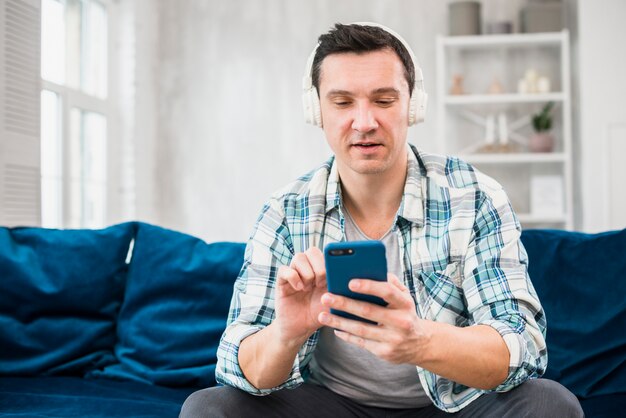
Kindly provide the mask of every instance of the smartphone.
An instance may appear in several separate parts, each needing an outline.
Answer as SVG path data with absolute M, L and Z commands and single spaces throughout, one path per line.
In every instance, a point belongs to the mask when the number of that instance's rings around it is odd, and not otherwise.
M 353 278 L 368 279 L 387 282 L 387 267 L 385 247 L 381 241 L 363 241 L 341 242 L 328 244 L 324 249 L 324 253 L 328 292 L 384 306 L 388 305 L 384 300 L 378 297 L 354 292 L 349 289 L 348 284 Z M 331 309 L 331 313 L 347 318 L 375 324 L 374 322 L 340 310 Z

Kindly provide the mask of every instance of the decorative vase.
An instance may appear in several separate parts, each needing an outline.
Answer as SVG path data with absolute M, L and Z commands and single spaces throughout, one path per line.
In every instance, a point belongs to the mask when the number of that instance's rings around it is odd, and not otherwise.
M 479 35 L 481 32 L 481 3 L 478 1 L 457 1 L 449 4 L 449 35 L 454 36 Z
M 552 134 L 548 132 L 536 132 L 529 138 L 528 147 L 529 151 L 534 152 L 552 152 L 554 148 L 554 138 Z

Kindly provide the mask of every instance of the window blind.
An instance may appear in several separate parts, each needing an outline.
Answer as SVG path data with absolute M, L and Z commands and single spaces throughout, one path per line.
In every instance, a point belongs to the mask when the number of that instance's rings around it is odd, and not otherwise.
M 40 225 L 41 220 L 40 151 L 40 19 L 40 2 L 36 0 L 5 0 L 0 5 L 0 224 L 8 226 L 25 225 Z

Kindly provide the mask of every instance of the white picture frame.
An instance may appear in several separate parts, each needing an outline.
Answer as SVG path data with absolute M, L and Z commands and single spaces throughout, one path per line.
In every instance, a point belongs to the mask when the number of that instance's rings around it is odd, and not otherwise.
M 543 175 L 532 175 L 530 180 L 530 201 L 531 213 L 536 216 L 559 216 L 564 214 L 564 184 L 562 175 Z

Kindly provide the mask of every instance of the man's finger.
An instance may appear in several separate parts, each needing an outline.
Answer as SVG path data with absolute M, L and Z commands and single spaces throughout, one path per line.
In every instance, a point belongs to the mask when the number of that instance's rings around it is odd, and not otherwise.
M 322 252 L 319 248 L 315 247 L 310 247 L 305 253 L 310 263 L 315 274 L 316 281 L 315 285 L 319 287 L 326 286 L 326 272 L 325 267 L 324 256 Z
M 280 266 L 278 272 L 277 278 L 279 287 L 283 287 L 286 285 L 290 286 L 294 290 L 300 290 L 304 289 L 304 285 L 302 281 L 298 272 L 294 269 L 290 267 L 284 266 Z
M 409 292 L 409 289 L 401 282 L 399 278 L 392 273 L 388 273 L 387 278 L 388 282 L 392 283 L 402 291 L 405 292 Z
M 385 340 L 385 334 L 384 330 L 376 325 L 365 323 L 361 321 L 344 318 L 340 316 L 331 314 L 330 312 L 321 312 L 318 317 L 319 322 L 325 325 L 354 335 L 366 339 L 381 341 Z
M 409 294 L 403 290 L 396 284 L 387 282 L 383 282 L 367 279 L 354 279 L 350 281 L 349 286 L 350 290 L 359 293 L 376 296 L 380 297 L 393 307 L 402 307 L 413 302 Z
M 296 253 L 293 258 L 290 267 L 297 271 L 303 283 L 305 288 L 311 283 L 315 281 L 315 273 L 307 256 L 303 253 Z
M 385 323 L 389 314 L 389 310 L 384 307 L 375 304 L 354 299 L 334 294 L 327 293 L 322 296 L 322 304 L 330 308 L 339 310 L 379 323 Z
M 349 343 L 369 351 L 373 354 L 378 356 L 378 352 L 380 351 L 380 346 L 385 343 L 376 340 L 372 340 L 365 338 L 346 332 L 339 330 L 334 330 L 335 335 L 339 338 Z

